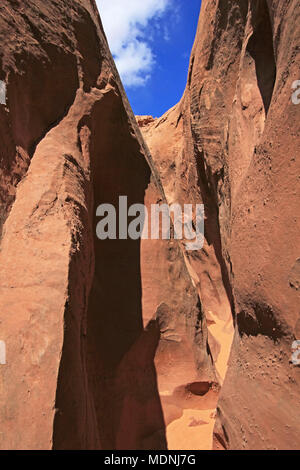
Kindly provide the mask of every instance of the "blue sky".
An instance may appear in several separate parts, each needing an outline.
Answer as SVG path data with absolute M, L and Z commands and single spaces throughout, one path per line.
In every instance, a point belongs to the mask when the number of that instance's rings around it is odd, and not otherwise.
M 201 0 L 97 0 L 98 6 L 111 49 L 135 114 L 160 116 L 179 101 L 182 95 L 186 84 L 190 54 L 195 36 L 201 3 Z

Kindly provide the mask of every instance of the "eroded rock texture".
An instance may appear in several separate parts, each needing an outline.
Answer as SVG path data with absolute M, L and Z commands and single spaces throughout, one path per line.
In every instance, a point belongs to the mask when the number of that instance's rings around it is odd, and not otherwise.
M 164 190 L 129 106 L 108 48 L 94 0 L 3 1 L 0 6 L 0 80 L 5 83 L 6 103 L 0 104 L 0 212 L 1 216 L 0 287 L 0 339 L 6 343 L 7 363 L 0 366 L 0 449 L 166 449 L 165 420 L 175 419 L 183 413 L 184 403 L 211 390 L 211 400 L 215 402 L 216 375 L 207 341 L 208 333 L 199 298 L 180 245 L 175 241 L 140 244 L 140 240 L 109 240 L 100 242 L 96 237 L 96 207 L 102 203 L 110 203 L 117 207 L 119 195 L 127 195 L 129 204 L 165 201 Z M 160 394 L 165 396 L 166 404 L 162 403 Z
M 204 250 L 185 254 L 194 281 L 197 286 L 209 332 L 209 343 L 220 383 L 224 381 L 219 401 L 214 435 L 215 449 L 298 449 L 300 444 L 300 368 L 290 362 L 293 341 L 299 338 L 299 228 L 300 173 L 299 156 L 299 107 L 292 103 L 292 83 L 299 78 L 300 7 L 298 1 L 278 0 L 220 0 L 216 1 L 204 0 L 190 63 L 187 87 L 180 103 L 157 120 L 147 116 L 137 117 L 140 127 L 149 146 L 169 202 L 204 202 L 206 223 Z M 235 326 L 234 339 L 227 372 L 227 363 L 233 333 L 232 318 Z

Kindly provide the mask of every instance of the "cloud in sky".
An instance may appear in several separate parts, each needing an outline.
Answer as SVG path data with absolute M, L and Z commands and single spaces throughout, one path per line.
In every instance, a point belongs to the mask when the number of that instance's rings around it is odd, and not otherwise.
M 162 18 L 170 5 L 172 0 L 97 0 L 97 4 L 99 9 L 105 32 L 107 36 L 111 51 L 114 57 L 120 74 L 125 86 L 131 87 L 144 85 L 151 75 L 152 69 L 155 63 L 155 59 L 151 45 L 151 36 L 147 34 L 147 30 L 150 20 Z M 162 37 L 168 37 L 165 27 L 162 31 Z

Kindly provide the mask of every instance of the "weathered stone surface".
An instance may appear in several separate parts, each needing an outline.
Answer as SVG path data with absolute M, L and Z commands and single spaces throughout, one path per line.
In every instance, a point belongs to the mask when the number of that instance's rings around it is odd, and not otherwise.
M 252 1 L 221 0 L 217 2 L 204 0 L 191 59 L 187 87 L 180 103 L 159 119 L 137 118 L 160 173 L 168 201 L 204 202 L 206 215 L 205 248 L 194 256 L 187 254 L 197 283 L 202 306 L 209 329 L 222 321 L 228 322 L 227 334 L 215 328 L 209 338 L 212 354 L 222 379 L 226 370 L 226 358 L 217 366 L 226 345 L 226 357 L 230 343 L 230 314 L 234 318 L 235 334 L 228 369 L 219 400 L 215 436 L 215 448 L 238 449 L 299 449 L 300 369 L 291 363 L 291 345 L 299 336 L 299 184 L 299 107 L 292 103 L 292 83 L 299 78 L 300 9 L 297 1 L 260 0 Z
M 22 2 L 4 0 L 0 7 L 1 41 L 0 78 L 6 85 L 6 103 L 0 106 L 0 212 L 1 216 L 0 287 L 0 340 L 6 344 L 6 364 L 0 365 L 0 449 L 164 449 L 166 445 L 164 414 L 159 394 L 159 386 L 165 389 L 171 379 L 168 393 L 195 382 L 214 382 L 215 374 L 211 358 L 207 351 L 207 331 L 198 296 L 177 241 L 158 242 L 155 246 L 130 240 L 113 240 L 101 241 L 96 238 L 96 207 L 102 203 L 118 204 L 119 195 L 127 195 L 129 204 L 164 200 L 163 189 L 128 103 L 105 38 L 94 0 L 58 0 Z M 170 370 L 166 370 L 165 359 L 171 356 Z

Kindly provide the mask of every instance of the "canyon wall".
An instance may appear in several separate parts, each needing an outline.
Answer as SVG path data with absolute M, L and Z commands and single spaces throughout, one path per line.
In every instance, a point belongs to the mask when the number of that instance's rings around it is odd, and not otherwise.
M 208 344 L 208 331 L 200 300 L 181 247 L 175 240 L 157 242 L 134 240 L 99 240 L 96 236 L 96 207 L 105 202 L 118 206 L 119 196 L 126 195 L 129 204 L 164 202 L 166 198 L 160 179 L 130 108 L 109 50 L 94 0 L 3 1 L 0 6 L 0 80 L 6 96 L 0 103 L 0 218 L 1 222 L 0 269 L 0 339 L 6 345 L 6 363 L 0 365 L 0 449 L 166 449 L 166 421 L 170 422 L 182 414 L 187 403 L 203 396 L 215 406 L 218 389 L 216 374 Z
M 300 8 L 298 1 L 278 0 L 203 0 L 196 38 L 191 56 L 187 86 L 182 100 L 162 117 L 138 116 L 138 121 L 160 175 L 168 202 L 194 203 L 201 202 L 205 205 L 205 244 L 201 251 L 184 254 L 197 289 L 208 328 L 208 341 L 222 389 L 218 403 L 214 437 L 214 449 L 298 449 L 300 444 L 300 395 L 299 390 L 300 368 L 291 361 L 293 342 L 300 336 L 299 285 L 300 174 L 299 153 L 299 107 L 292 102 L 292 85 L 299 77 Z

